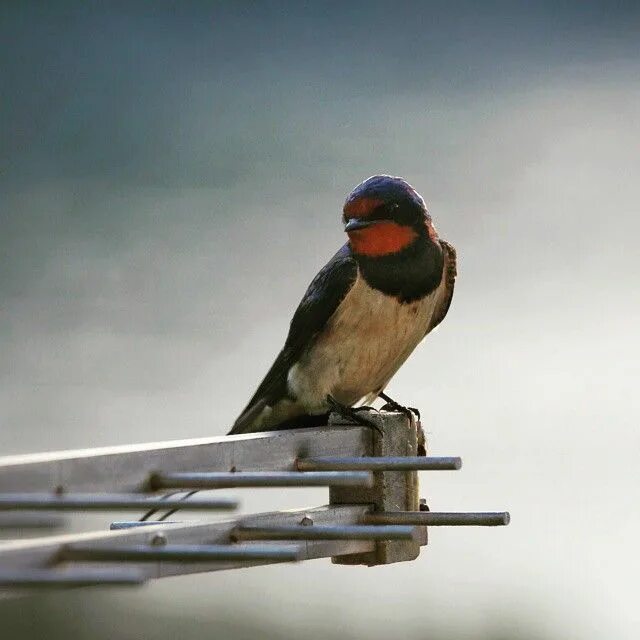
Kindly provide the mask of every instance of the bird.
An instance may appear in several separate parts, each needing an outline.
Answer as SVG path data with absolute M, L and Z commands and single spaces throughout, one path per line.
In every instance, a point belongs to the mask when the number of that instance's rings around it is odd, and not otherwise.
M 450 307 L 457 273 L 456 252 L 453 246 L 438 236 L 422 196 L 404 178 L 376 174 L 356 186 L 344 202 L 342 220 L 348 240 L 313 279 L 292 318 L 285 344 L 254 394 L 229 431 L 229 435 L 327 424 L 328 413 L 335 411 L 358 422 L 357 407 L 366 406 L 380 396 L 395 409 L 406 409 L 383 392 L 390 380 L 424 337 L 442 322 Z

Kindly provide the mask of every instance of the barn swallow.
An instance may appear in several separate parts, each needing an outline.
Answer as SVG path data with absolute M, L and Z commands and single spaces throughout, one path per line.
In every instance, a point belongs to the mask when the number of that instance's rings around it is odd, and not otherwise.
M 452 299 L 456 274 L 456 253 L 453 246 L 438 237 L 422 197 L 403 178 L 379 175 L 366 179 L 351 192 L 343 206 L 343 221 L 348 240 L 312 281 L 293 316 L 285 344 L 257 390 L 228 433 L 233 434 L 326 424 L 327 414 L 338 407 L 347 410 L 357 405 L 372 403 L 378 396 L 390 400 L 383 392 L 387 384 L 419 343 L 445 318 Z

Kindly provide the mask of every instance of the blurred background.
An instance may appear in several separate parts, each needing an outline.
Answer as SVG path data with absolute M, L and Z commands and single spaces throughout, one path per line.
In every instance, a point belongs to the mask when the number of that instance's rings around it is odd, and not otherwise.
M 225 434 L 283 343 L 292 312 L 313 275 L 345 240 L 340 223 L 341 205 L 351 188 L 374 172 L 402 175 L 424 195 L 440 234 L 459 249 L 459 280 L 449 317 L 404 366 L 389 388 L 392 397 L 421 408 L 433 455 L 462 455 L 466 466 L 457 474 L 422 474 L 422 489 L 433 510 L 511 510 L 513 524 L 503 529 L 436 529 L 418 562 L 369 569 L 333 566 L 327 561 L 163 580 L 136 592 L 74 592 L 0 603 L 6 637 L 187 638 L 323 637 L 328 638 L 637 638 L 640 628 L 638 603 L 639 437 L 637 240 L 640 229 L 640 9 L 635 2 L 386 2 L 3 2 L 0 8 L 0 454 Z M 328 497 L 320 491 L 256 492 L 248 502 L 261 510 L 322 504 Z

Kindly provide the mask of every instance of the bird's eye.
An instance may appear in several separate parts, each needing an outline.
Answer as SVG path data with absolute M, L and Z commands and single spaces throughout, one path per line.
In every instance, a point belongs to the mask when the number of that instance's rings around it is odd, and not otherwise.
M 386 206 L 386 208 L 389 213 L 392 213 L 399 208 L 399 204 L 395 202 L 391 202 L 393 203 L 388 203 Z

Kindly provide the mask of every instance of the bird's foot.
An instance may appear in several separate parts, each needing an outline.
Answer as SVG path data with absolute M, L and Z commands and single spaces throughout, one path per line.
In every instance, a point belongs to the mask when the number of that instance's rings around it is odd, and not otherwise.
M 362 406 L 354 407 L 349 408 L 355 413 L 367 411 L 379 411 L 374 407 L 366 405 L 360 405 Z
M 391 411 L 395 411 L 403 413 L 409 417 L 411 417 L 414 415 L 419 422 L 421 417 L 420 411 L 416 408 L 412 407 L 406 407 L 398 403 L 387 395 L 382 392 L 378 396 L 387 403 L 382 407 L 382 410 Z
M 386 404 L 380 410 L 393 411 L 405 414 L 409 419 L 410 421 L 415 422 L 418 434 L 417 455 L 422 457 L 426 456 L 426 445 L 424 433 L 422 429 L 420 412 L 417 408 L 404 406 L 399 404 L 383 392 L 380 392 L 379 397 L 384 400 Z
M 337 413 L 342 418 L 357 425 L 364 426 L 375 429 L 382 436 L 382 431 L 379 426 L 363 417 L 359 416 L 358 413 L 369 410 L 375 410 L 373 407 L 363 406 L 355 408 L 347 406 L 339 402 L 329 394 L 327 397 L 327 403 L 329 404 L 331 411 Z

